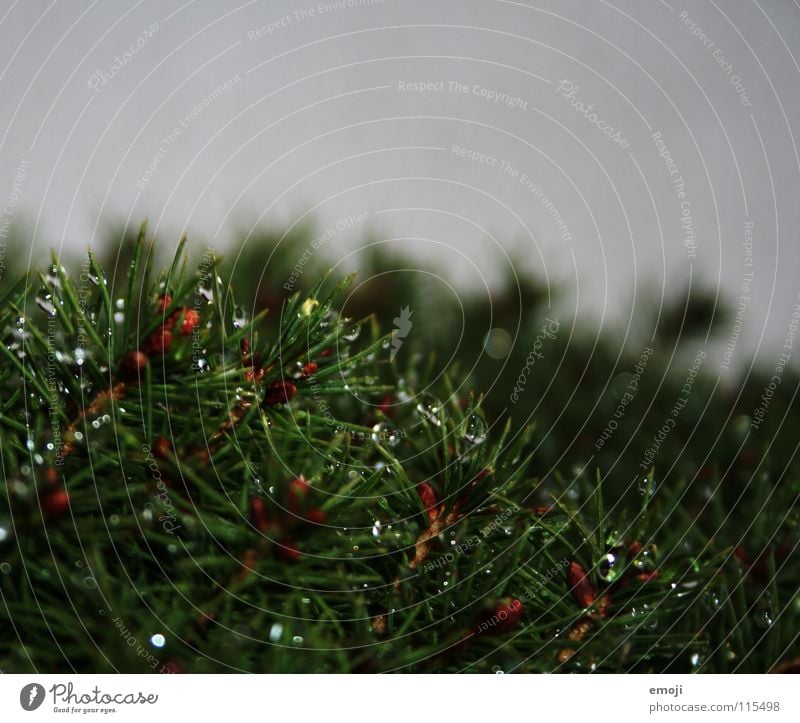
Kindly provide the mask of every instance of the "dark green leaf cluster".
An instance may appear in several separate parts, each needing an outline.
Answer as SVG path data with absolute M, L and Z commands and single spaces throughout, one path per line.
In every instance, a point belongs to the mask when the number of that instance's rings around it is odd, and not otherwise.
M 109 279 L 92 254 L 73 274 L 58 265 L 3 291 L 0 426 L 4 488 L 0 501 L 0 667 L 3 671 L 262 672 L 764 671 L 791 657 L 797 634 L 797 486 L 766 477 L 751 500 L 747 550 L 717 482 L 699 499 L 686 484 L 659 485 L 652 469 L 632 495 L 605 498 L 607 482 L 595 469 L 537 477 L 535 431 L 486 414 L 482 399 L 433 363 L 391 363 L 392 335 L 380 335 L 375 319 L 347 320 L 336 307 L 350 278 L 337 285 L 326 279 L 269 311 L 236 302 L 237 278 L 222 281 L 219 260 L 208 250 L 195 268 L 188 265 L 182 241 L 169 268 L 156 275 L 143 227 L 124 274 Z

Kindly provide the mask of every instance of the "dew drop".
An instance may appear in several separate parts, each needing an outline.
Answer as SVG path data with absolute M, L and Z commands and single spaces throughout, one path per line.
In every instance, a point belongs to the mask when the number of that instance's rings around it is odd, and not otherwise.
M 234 311 L 233 316 L 232 322 L 235 329 L 241 329 L 246 325 L 247 321 L 247 316 L 245 310 L 242 306 L 237 306 Z
M 8 520 L 2 519 L 4 520 L 0 520 L 0 544 L 11 540 L 12 536 L 12 530 L 10 524 Z
M 754 616 L 754 623 L 759 629 L 766 630 L 774 623 L 774 616 L 771 610 L 766 608 L 756 612 Z
M 198 295 L 202 297 L 206 302 L 209 305 L 213 303 L 214 297 L 213 289 L 208 286 L 208 282 L 204 279 L 198 284 L 197 291 Z
M 708 608 L 712 611 L 717 610 L 721 605 L 721 600 L 718 591 L 714 590 L 709 590 L 703 594 L 703 601 Z
M 432 396 L 426 393 L 422 397 L 416 406 L 416 410 L 424 419 L 438 427 L 442 424 L 441 414 L 442 410 L 442 404 Z
M 603 556 L 598 564 L 598 576 L 605 582 L 613 582 L 619 577 L 619 570 L 616 564 L 617 562 L 617 556 L 613 553 L 609 552 Z
M 343 339 L 348 342 L 354 342 L 359 336 L 361 332 L 361 324 L 355 323 L 348 328 L 342 335 Z
M 632 563 L 636 569 L 644 571 L 650 571 L 654 570 L 656 566 L 657 548 L 654 544 L 651 544 L 646 546 L 637 554 Z
M 487 439 L 487 426 L 482 416 L 474 413 L 468 417 L 466 424 L 466 428 L 463 434 L 464 439 L 472 444 L 477 445 L 481 444 Z
M 654 495 L 656 490 L 656 485 L 655 480 L 651 480 L 647 477 L 645 477 L 638 482 L 638 489 L 639 493 L 643 496 L 649 496 L 651 499 Z
M 396 447 L 400 441 L 400 436 L 397 430 L 389 425 L 381 422 L 374 425 L 372 429 L 372 433 L 371 437 L 373 441 L 380 444 L 384 443 L 390 447 Z
M 37 296 L 36 301 L 37 306 L 47 315 L 53 317 L 56 313 L 52 295 L 48 293 L 44 293 Z
M 45 277 L 47 283 L 53 287 L 57 289 L 61 289 L 61 281 L 59 275 L 60 268 L 56 265 L 51 265 Z
M 166 639 L 164 635 L 160 633 L 157 633 L 151 636 L 150 640 L 150 644 L 157 648 L 163 648 L 166 643 Z

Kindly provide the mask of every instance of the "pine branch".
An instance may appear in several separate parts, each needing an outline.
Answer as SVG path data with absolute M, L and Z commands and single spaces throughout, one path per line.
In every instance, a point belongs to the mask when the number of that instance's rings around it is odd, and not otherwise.
M 402 369 L 390 341 L 371 317 L 356 321 L 340 316 L 336 307 L 352 276 L 335 285 L 327 278 L 250 317 L 236 300 L 240 282 L 219 277 L 223 263 L 209 252 L 193 270 L 182 239 L 169 269 L 152 276 L 153 247 L 143 227 L 132 250 L 126 277 L 110 281 L 92 254 L 74 275 L 54 261 L 48 272 L 3 291 L 0 450 L 5 487 L 0 502 L 0 630 L 8 644 L 0 653 L 0 669 L 12 671 L 417 671 L 764 671 L 795 654 L 797 611 L 797 481 L 789 470 L 756 489 L 748 512 L 720 492 L 703 499 L 688 480 L 656 485 L 657 467 L 632 494 L 609 495 L 614 483 L 597 470 L 578 470 L 568 478 L 537 475 L 540 444 L 533 427 L 491 417 L 480 394 L 464 392 L 453 367 L 441 376 L 436 364 L 417 361 Z M 157 632 L 167 639 L 163 648 L 151 641 Z

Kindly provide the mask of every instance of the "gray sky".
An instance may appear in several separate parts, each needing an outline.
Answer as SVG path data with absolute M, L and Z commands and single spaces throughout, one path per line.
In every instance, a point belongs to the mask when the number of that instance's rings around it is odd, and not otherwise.
M 641 310 L 641 294 L 667 295 L 701 279 L 734 304 L 742 298 L 741 335 L 730 355 L 731 366 L 748 362 L 755 351 L 768 366 L 778 361 L 800 290 L 797 197 L 800 163 L 795 137 L 800 115 L 800 6 L 791 0 L 682 2 L 657 0 L 574 1 L 446 0 L 213 2 L 209 0 L 109 1 L 0 2 L 0 224 L 29 223 L 39 245 L 76 249 L 99 243 L 109 220 L 151 221 L 151 228 L 170 245 L 185 228 L 193 239 L 223 248 L 238 227 L 267 222 L 289 225 L 310 216 L 323 228 L 341 226 L 324 248 L 346 271 L 367 230 L 459 288 L 479 288 L 496 280 L 508 264 L 503 252 L 515 251 L 521 265 L 569 288 L 566 312 L 600 323 L 625 324 Z M 712 363 L 723 372 L 723 349 L 739 330 L 730 324 Z M 3 253 L 25 252 L 4 244 Z

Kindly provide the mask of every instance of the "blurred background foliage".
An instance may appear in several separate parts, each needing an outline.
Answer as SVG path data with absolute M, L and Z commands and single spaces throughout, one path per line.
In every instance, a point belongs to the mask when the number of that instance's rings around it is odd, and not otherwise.
M 509 266 L 505 281 L 491 289 L 488 298 L 484 289 L 449 291 L 430 274 L 418 273 L 419 262 L 400 254 L 388 254 L 364 240 L 365 251 L 355 257 L 357 268 L 337 266 L 333 279 L 357 269 L 357 277 L 341 312 L 353 318 L 374 317 L 380 329 L 391 330 L 403 306 L 411 309 L 413 327 L 395 358 L 399 372 L 422 364 L 433 379 L 446 370 L 461 382 L 459 392 L 483 394 L 483 408 L 492 425 L 499 428 L 509 417 L 516 428 L 535 423 L 535 473 L 544 479 L 558 470 L 563 474 L 601 469 L 608 489 L 620 496 L 636 489 L 649 470 L 645 453 L 652 450 L 657 485 L 686 481 L 707 495 L 709 480 L 719 479 L 730 502 L 746 503 L 766 475 L 760 464 L 768 458 L 772 485 L 786 478 L 797 451 L 800 408 L 796 400 L 800 379 L 796 364 L 783 367 L 779 391 L 768 400 L 763 422 L 755 429 L 751 423 L 776 370 L 746 362 L 724 381 L 717 376 L 718 352 L 734 321 L 733 310 L 724 297 L 705 287 L 675 289 L 662 303 L 654 296 L 637 299 L 636 316 L 627 333 L 622 329 L 589 330 L 581 320 L 560 319 L 557 334 L 541 335 L 564 289 L 550 288 L 536 275 L 519 271 L 525 264 Z M 308 291 L 337 261 L 325 247 L 315 252 L 311 242 L 318 230 L 310 222 L 287 231 L 265 227 L 247 231 L 221 252 L 220 274 L 233 280 L 237 300 L 252 315 L 270 309 L 262 324 L 264 333 L 276 335 L 282 306 L 295 291 Z M 106 230 L 107 243 L 94 251 L 114 284 L 124 285 L 139 230 L 111 224 Z M 0 291 L 26 270 L 28 254 L 8 253 Z M 173 249 L 163 243 L 153 250 L 155 268 L 168 262 Z M 189 251 L 197 261 L 206 247 L 205 239 L 189 239 Z M 23 249 L 24 229 L 18 229 L 7 247 Z M 512 403 L 512 394 L 527 364 L 524 387 Z M 677 422 L 662 439 L 656 439 L 670 416 Z M 690 371 L 699 351 L 708 353 L 695 374 Z M 77 269 L 79 258 L 61 258 L 68 269 Z M 308 250 L 299 275 L 292 271 Z M 46 262 L 32 254 L 33 268 Z

